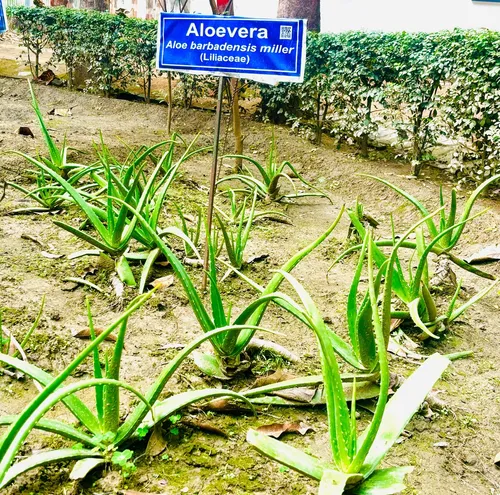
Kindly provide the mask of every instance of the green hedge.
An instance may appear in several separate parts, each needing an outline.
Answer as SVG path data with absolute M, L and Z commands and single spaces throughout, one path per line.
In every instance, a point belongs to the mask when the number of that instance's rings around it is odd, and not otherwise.
M 264 120 L 312 129 L 318 142 L 325 131 L 338 138 L 355 142 L 366 156 L 369 135 L 383 125 L 397 130 L 400 142 L 411 143 L 408 154 L 417 174 L 423 161 L 431 159 L 430 151 L 441 135 L 460 143 L 462 156 L 455 161 L 457 175 L 479 181 L 500 171 L 500 33 L 486 30 L 456 30 L 436 33 L 375 33 L 355 32 L 312 35 L 308 36 L 308 53 L 304 85 L 282 83 L 273 87 L 260 85 L 262 100 L 260 111 Z
M 477 180 L 481 180 L 500 170 L 500 33 L 486 30 L 456 30 L 436 33 L 405 33 L 352 32 L 337 34 L 309 34 L 308 39 L 308 52 L 304 84 L 257 85 L 262 99 L 260 110 L 261 118 L 271 122 L 288 124 L 312 133 L 319 143 L 322 133 L 327 132 L 341 140 L 348 140 L 357 144 L 365 156 L 368 152 L 369 138 L 382 125 L 396 130 L 417 173 L 422 163 L 431 158 L 430 151 L 441 135 L 459 142 L 462 155 L 454 161 L 456 174 Z M 48 45 L 54 50 L 53 61 L 66 63 L 70 86 L 76 69 L 80 64 L 88 70 L 87 88 L 109 94 L 118 87 L 137 79 L 143 88 L 146 101 L 150 98 L 151 79 L 154 74 L 156 43 L 156 21 L 134 19 L 120 15 L 63 8 L 36 8 L 15 7 L 8 9 L 13 26 L 21 35 L 22 43 L 27 48 L 34 77 L 40 74 L 39 53 Z M 181 98 L 188 107 L 194 95 L 213 90 L 213 81 L 209 77 L 181 75 Z
M 130 82 L 131 77 L 142 85 L 146 101 L 150 98 L 151 79 L 153 75 L 155 64 L 157 22 L 152 20 L 143 20 L 89 10 L 73 10 L 62 7 L 56 8 L 38 8 L 12 7 L 7 10 L 12 22 L 12 26 L 21 36 L 22 43 L 27 50 L 34 77 L 38 77 L 40 72 L 39 56 L 43 47 L 50 46 L 53 50 L 52 63 L 63 62 L 67 68 L 69 86 L 73 85 L 76 68 L 83 66 L 88 73 L 87 89 L 102 92 L 108 96 L 115 88 Z

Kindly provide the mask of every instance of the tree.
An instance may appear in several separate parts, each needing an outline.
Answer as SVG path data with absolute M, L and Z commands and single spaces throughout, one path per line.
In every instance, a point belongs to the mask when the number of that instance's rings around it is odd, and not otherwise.
M 289 18 L 304 18 L 308 20 L 308 29 L 311 31 L 315 31 L 319 32 L 320 28 L 320 0 L 279 0 L 278 9 L 278 17 Z

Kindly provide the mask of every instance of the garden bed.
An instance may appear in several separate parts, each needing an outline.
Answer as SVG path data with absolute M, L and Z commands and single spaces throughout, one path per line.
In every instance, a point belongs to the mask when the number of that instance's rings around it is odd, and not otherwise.
M 247 428 L 286 421 L 301 421 L 315 428 L 304 436 L 285 436 L 285 441 L 320 454 L 327 452 L 327 420 L 323 408 L 261 408 L 257 417 L 197 413 L 188 425 L 166 426 L 167 450 L 153 459 L 135 449 L 137 471 L 125 479 L 114 471 L 93 477 L 80 484 L 68 480 L 69 466 L 43 468 L 26 474 L 4 490 L 6 494 L 116 493 L 122 490 L 167 494 L 274 493 L 304 494 L 317 492 L 317 484 L 262 457 L 244 441 Z M 474 357 L 454 362 L 437 386 L 445 407 L 430 420 L 418 415 L 409 425 L 405 439 L 391 451 L 384 464 L 414 466 L 405 494 L 435 495 L 496 494 L 500 489 L 499 472 L 493 462 L 500 445 L 499 417 L 498 323 L 500 319 L 500 302 L 497 288 L 458 320 L 440 341 L 424 344 L 418 352 L 425 354 L 474 350 Z M 35 318 L 43 295 L 47 295 L 41 323 L 27 347 L 29 360 L 50 372 L 60 371 L 86 344 L 71 334 L 86 327 L 85 297 L 90 297 L 97 326 L 106 327 L 123 309 L 113 295 L 107 296 L 64 282 L 66 277 L 84 277 L 108 290 L 109 274 L 106 267 L 90 258 L 69 260 L 66 255 L 89 247 L 53 224 L 54 215 L 0 216 L 0 302 L 5 327 L 20 336 Z M 369 214 L 385 223 L 392 213 L 401 229 L 414 223 L 419 216 L 398 194 L 356 173 L 374 174 L 390 181 L 427 203 L 437 207 L 441 183 L 447 193 L 452 183 L 436 170 L 424 171 L 421 180 L 409 179 L 409 166 L 386 159 L 382 153 L 374 153 L 369 160 L 361 159 L 349 148 L 338 149 L 327 138 L 320 148 L 298 137 L 285 127 L 273 128 L 279 158 L 290 161 L 309 180 L 329 194 L 332 204 L 321 198 L 300 199 L 291 204 L 274 208 L 287 214 L 294 225 L 264 221 L 255 226 L 246 257 L 269 255 L 264 261 L 250 265 L 244 272 L 261 284 L 292 255 L 318 237 L 334 219 L 343 203 L 352 205 L 358 197 Z M 151 145 L 166 138 L 166 109 L 161 107 L 104 98 L 37 85 L 35 91 L 53 137 L 61 144 L 65 136 L 73 150 L 71 157 L 89 162 L 100 132 L 115 155 L 125 157 L 124 145 Z M 172 344 L 186 344 L 201 332 L 178 281 L 160 292 L 130 319 L 123 368 L 123 379 L 143 390 L 175 354 Z M 326 280 L 326 271 L 347 240 L 348 220 L 344 218 L 331 237 L 294 270 L 334 329 L 344 336 L 346 299 L 357 259 L 349 258 L 335 267 Z M 33 155 L 45 149 L 32 109 L 27 84 L 18 79 L 0 79 L 0 151 L 20 150 Z M 283 366 L 296 374 L 317 374 L 320 366 L 313 333 L 277 309 L 269 310 L 263 324 L 286 335 L 271 337 L 301 357 L 301 362 L 293 366 L 278 359 L 260 361 L 254 371 L 230 384 L 238 390 L 250 385 L 256 377 Z M 490 208 L 488 212 L 467 225 L 455 253 L 465 258 L 487 246 L 499 243 L 500 209 L 498 202 L 481 198 L 474 209 Z M 186 210 L 205 202 L 212 155 L 206 152 L 187 162 L 171 194 Z M 173 128 L 188 142 L 199 133 L 198 145 L 211 145 L 214 115 L 208 111 L 175 109 Z M 36 392 L 30 383 L 0 376 L 0 415 L 18 413 Z M 244 119 L 245 153 L 263 161 L 269 151 L 273 127 Z M 206 378 L 188 361 L 175 376 L 169 393 L 202 386 L 221 387 L 220 381 Z M 28 184 L 26 162 L 16 155 L 1 155 L 0 179 Z M 254 293 L 237 278 L 229 278 L 224 290 L 238 310 Z M 44 433 L 31 436 L 23 454 L 59 446 L 59 441 Z M 21 194 L 8 187 L 0 208 L 2 213 L 27 205 Z M 469 296 L 484 288 L 488 281 L 459 272 Z M 391 370 L 407 376 L 416 365 L 391 356 Z M 223 431 L 227 439 L 199 429 L 192 422 L 207 422 Z M 72 117 L 46 116 L 52 108 L 72 110 Z M 35 139 L 17 134 L 20 126 L 31 127 Z M 500 264 L 486 266 L 487 271 L 499 277 Z M 76 212 L 71 210 L 58 216 L 64 220 L 74 219 Z M 168 267 L 155 270 L 155 277 L 171 274 Z M 66 410 L 55 408 L 52 417 L 65 418 Z M 232 142 L 223 141 L 224 152 L 232 151 Z M 132 288 L 125 293 L 124 303 L 135 295 Z M 459 205 L 468 193 L 459 191 Z M 201 280 L 201 271 L 193 271 L 194 277 Z M 42 253 L 64 255 L 56 259 Z M 362 420 L 369 418 L 368 413 L 361 411 Z

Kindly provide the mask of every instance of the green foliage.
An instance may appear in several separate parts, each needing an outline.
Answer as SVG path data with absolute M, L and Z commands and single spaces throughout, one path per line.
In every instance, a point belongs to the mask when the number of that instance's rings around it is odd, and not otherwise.
M 248 167 L 244 167 L 246 174 L 240 173 L 226 176 L 219 180 L 217 184 L 234 180 L 241 182 L 246 187 L 240 190 L 236 189 L 235 191 L 242 191 L 248 194 L 254 195 L 265 202 L 285 200 L 311 196 L 324 197 L 331 201 L 327 194 L 323 192 L 308 182 L 295 168 L 289 161 L 285 161 L 279 164 L 277 160 L 275 142 L 273 134 L 270 151 L 268 156 L 267 163 L 263 165 L 258 161 L 249 157 L 237 155 L 228 155 L 229 158 L 240 158 L 246 160 L 255 167 L 257 174 L 254 174 Z M 314 190 L 310 192 L 299 192 L 296 187 L 293 181 L 287 172 L 308 188 Z M 281 191 L 282 181 L 288 181 L 293 189 L 293 193 L 286 194 Z
M 400 144 L 411 143 L 406 155 L 412 162 L 414 174 L 418 175 L 423 162 L 432 159 L 430 151 L 441 135 L 456 139 L 465 151 L 465 158 L 471 160 L 468 168 L 455 159 L 454 172 L 479 182 L 498 172 L 500 132 L 499 116 L 500 66 L 499 52 L 500 40 L 498 32 L 483 30 L 458 30 L 433 33 L 379 33 L 353 32 L 334 34 L 309 34 L 307 42 L 308 53 L 304 83 L 300 85 L 284 83 L 274 86 L 258 85 L 262 99 L 260 111 L 263 119 L 278 123 L 287 123 L 298 128 L 312 129 L 317 143 L 321 138 L 321 131 L 358 145 L 362 153 L 366 156 L 370 137 L 383 122 L 397 130 Z
M 466 160 L 470 162 L 468 167 L 456 162 L 455 171 L 465 179 L 480 182 L 500 172 L 500 40 L 500 33 L 496 31 L 465 31 L 452 39 L 449 49 L 456 61 L 456 67 L 452 74 L 449 87 L 443 97 L 442 109 L 444 119 L 451 131 L 451 136 L 460 141 Z
M 158 398 L 174 373 L 193 350 L 209 339 L 220 333 L 233 331 L 232 327 L 215 330 L 199 337 L 188 345 L 167 365 L 144 395 L 135 388 L 120 380 L 121 363 L 129 317 L 152 297 L 153 292 L 138 297 L 130 303 L 127 309 L 118 319 L 97 335 L 94 328 L 90 305 L 87 304 L 91 342 L 58 376 L 53 376 L 36 367 L 0 352 L 0 361 L 24 373 L 42 385 L 41 391 L 24 409 L 19 415 L 0 417 L 0 425 L 9 427 L 0 441 L 0 488 L 4 487 L 24 472 L 44 464 L 79 459 L 72 471 L 76 478 L 82 478 L 99 463 L 110 462 L 119 466 L 124 476 L 130 475 L 136 469 L 131 461 L 133 453 L 130 449 L 122 450 L 121 446 L 127 441 L 144 436 L 145 432 L 185 407 L 195 402 L 209 398 L 225 396 L 242 400 L 251 405 L 247 399 L 231 391 L 211 389 L 197 390 L 174 395 L 156 405 L 154 414 L 150 414 Z M 77 443 L 73 448 L 44 451 L 15 462 L 25 440 L 34 429 L 45 430 Z M 63 422 L 44 418 L 59 401 L 63 403 L 83 428 L 78 429 Z M 120 389 L 126 389 L 138 398 L 139 402 L 122 422 L 120 407 Z M 90 379 L 80 379 L 67 384 L 73 372 L 89 357 L 93 362 L 94 377 Z M 105 370 L 101 370 L 99 346 L 115 329 L 117 333 L 116 343 L 105 354 Z M 91 409 L 74 394 L 86 388 L 95 388 L 95 399 Z
M 369 177 L 383 183 L 401 195 L 415 207 L 421 216 L 421 220 L 410 230 L 415 230 L 416 238 L 415 242 L 407 240 L 408 233 L 401 237 L 396 237 L 394 222 L 392 222 L 392 239 L 375 241 L 373 249 L 373 257 L 382 274 L 389 259 L 381 248 L 385 246 L 411 248 L 413 252 L 406 271 L 395 249 L 391 252 L 394 258 L 393 291 L 402 303 L 408 307 L 408 313 L 398 312 L 400 317 L 412 318 L 413 322 L 422 332 L 422 338 L 439 338 L 438 334 L 446 329 L 450 323 L 494 288 L 499 282 L 495 280 L 491 285 L 480 291 L 458 308 L 455 308 L 460 288 L 460 282 L 447 310 L 440 315 L 435 299 L 432 294 L 429 271 L 429 258 L 431 253 L 446 257 L 458 266 L 477 275 L 494 280 L 493 276 L 481 271 L 450 253 L 459 241 L 466 224 L 485 211 L 472 216 L 471 212 L 475 202 L 486 187 L 500 178 L 500 176 L 492 177 L 477 188 L 466 201 L 461 216 L 457 219 L 457 202 L 456 191 L 452 190 L 450 201 L 447 206 L 442 190 L 440 196 L 440 208 L 431 214 L 419 200 L 385 180 L 370 176 Z M 352 250 L 361 249 L 361 254 L 350 295 L 348 306 L 348 318 L 351 340 L 355 345 L 359 340 L 360 330 L 366 330 L 367 322 L 371 318 L 366 296 L 358 310 L 357 303 L 357 291 L 368 235 L 361 216 L 362 208 L 358 203 L 355 208 L 347 210 L 353 227 L 364 241 L 362 246 L 357 246 L 345 252 L 335 261 L 334 265 Z M 360 351 L 366 354 L 373 346 L 365 334 L 363 346 L 353 345 L 365 365 L 373 361 L 373 356 L 369 359 L 360 355 Z M 427 227 L 428 235 L 424 235 L 423 224 Z M 434 220 L 435 216 L 439 217 L 439 223 Z M 377 280 L 376 288 L 381 283 Z
M 389 402 L 388 397 L 390 377 L 386 347 L 386 342 L 391 320 L 392 275 L 395 259 L 392 255 L 386 270 L 386 278 L 382 304 L 379 308 L 373 257 L 375 245 L 370 233 L 367 240 L 369 300 L 380 373 L 380 392 L 373 418 L 362 434 L 358 435 L 355 411 L 355 397 L 356 381 L 353 387 L 353 395 L 350 409 L 343 389 L 339 367 L 330 338 L 330 330 L 326 327 L 323 317 L 310 296 L 296 279 L 288 274 L 283 274 L 299 297 L 301 305 L 286 295 L 280 295 L 286 303 L 313 331 L 319 344 L 324 390 L 326 401 L 332 461 L 324 461 L 252 430 L 247 433 L 247 441 L 265 455 L 297 471 L 320 481 L 319 494 L 340 494 L 350 489 L 350 493 L 384 493 L 388 494 L 399 493 L 404 487 L 404 477 L 412 469 L 400 468 L 385 470 L 376 469 L 416 411 L 434 384 L 449 364 L 449 360 L 439 355 L 432 356 L 407 380 Z

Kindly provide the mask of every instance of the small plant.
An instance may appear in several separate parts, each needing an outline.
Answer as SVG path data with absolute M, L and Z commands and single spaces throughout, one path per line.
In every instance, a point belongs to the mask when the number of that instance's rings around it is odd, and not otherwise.
M 244 184 L 246 188 L 242 190 L 252 194 L 255 190 L 259 198 L 265 201 L 278 201 L 311 196 L 324 197 L 330 200 L 327 194 L 321 191 L 304 179 L 290 162 L 286 161 L 279 165 L 276 161 L 276 150 L 274 136 L 266 166 L 261 165 L 258 161 L 248 157 L 239 155 L 227 155 L 228 158 L 237 158 L 246 160 L 256 167 L 261 177 L 257 179 L 247 167 L 246 170 L 248 175 L 240 174 L 235 174 L 224 177 L 218 181 L 218 184 L 228 181 L 237 180 Z M 293 181 L 286 173 L 287 170 L 304 185 L 315 192 L 298 192 Z M 281 193 L 281 184 L 282 180 L 288 181 L 291 185 L 294 193 L 290 194 L 285 194 Z
M 222 233 L 223 240 L 231 265 L 239 270 L 244 264 L 243 255 L 250 236 L 250 232 L 254 221 L 257 193 L 255 190 L 249 212 L 247 217 L 246 210 L 247 198 L 244 199 L 240 211 L 238 221 L 234 228 L 226 224 L 220 215 L 216 212 L 216 218 Z
M 306 320 L 316 336 L 319 343 L 329 428 L 329 438 L 333 462 L 324 461 L 250 429 L 246 440 L 255 448 L 268 457 L 320 482 L 319 495 L 349 493 L 369 495 L 399 493 L 404 487 L 404 477 L 411 471 L 412 467 L 396 467 L 385 469 L 376 469 L 426 397 L 435 382 L 449 365 L 449 360 L 437 354 L 429 358 L 402 386 L 388 402 L 388 394 L 390 377 L 386 347 L 386 337 L 390 331 L 393 260 L 387 266 L 382 308 L 379 313 L 373 254 L 374 244 L 370 234 L 368 240 L 368 254 L 369 294 L 380 374 L 380 392 L 372 421 L 362 434 L 358 436 L 356 415 L 355 380 L 353 386 L 353 393 L 350 409 L 344 392 L 336 356 L 331 344 L 330 331 L 325 325 L 322 315 L 305 289 L 290 274 L 282 273 L 301 300 L 301 306 L 283 293 L 282 298 L 302 320 Z
M 32 106 L 35 112 L 39 125 L 42 136 L 46 144 L 49 154 L 48 158 L 41 156 L 37 160 L 21 152 L 14 151 L 13 153 L 15 153 L 23 157 L 32 164 L 36 166 L 41 162 L 53 171 L 65 179 L 67 179 L 71 173 L 83 167 L 82 165 L 71 163 L 67 161 L 67 156 L 69 149 L 66 142 L 66 137 L 63 141 L 62 147 L 59 149 L 49 133 L 45 123 L 31 84 L 28 82 L 32 100 Z
M 21 342 L 16 339 L 9 330 L 6 329 L 3 324 L 3 313 L 0 309 L 0 353 L 6 354 L 15 358 L 20 356 L 22 360 L 27 361 L 27 357 L 24 350 L 28 343 L 33 333 L 38 327 L 42 316 L 45 303 L 45 296 L 43 296 L 38 313 L 32 325 L 23 336 Z M 0 370 L 9 375 L 12 374 L 8 371 L 0 368 Z
M 182 208 L 176 202 L 174 205 L 177 211 L 179 219 L 179 223 L 178 226 L 185 236 L 190 239 L 191 243 L 184 242 L 184 250 L 188 258 L 196 254 L 191 245 L 198 247 L 200 243 L 201 229 L 203 222 L 203 213 L 201 208 L 199 206 L 196 212 L 196 216 L 192 219 L 183 213 Z
M 447 230 L 446 234 L 441 237 L 435 246 L 446 252 L 454 248 L 459 241 L 464 229 L 466 223 L 471 217 L 471 211 L 476 201 L 485 190 L 492 184 L 500 179 L 500 174 L 491 177 L 479 185 L 472 193 L 467 200 L 464 206 L 463 212 L 459 220 L 457 217 L 457 197 L 456 190 L 452 188 L 449 204 L 449 210 L 448 215 L 445 210 L 445 203 L 442 186 L 440 190 L 440 209 L 439 223 L 435 223 L 431 216 L 426 222 L 430 239 L 434 240 L 438 235 Z M 429 210 L 416 198 L 395 185 L 383 179 L 373 176 L 363 175 L 384 184 L 403 197 L 416 208 L 422 217 L 429 217 Z
M 188 405 L 208 398 L 226 396 L 242 400 L 248 403 L 247 399 L 234 392 L 220 389 L 207 389 L 190 391 L 172 396 L 161 402 L 161 407 L 154 407 L 159 396 L 174 373 L 190 353 L 205 341 L 218 335 L 247 328 L 265 330 L 259 327 L 231 326 L 221 328 L 208 332 L 187 345 L 164 369 L 145 395 L 120 379 L 121 365 L 128 320 L 131 315 L 146 303 L 153 296 L 152 292 L 134 298 L 122 315 L 97 336 L 94 326 L 89 302 L 87 308 L 89 325 L 92 341 L 59 375 L 53 376 L 37 367 L 24 362 L 6 354 L 0 353 L 0 361 L 24 373 L 41 384 L 43 388 L 18 416 L 0 417 L 0 425 L 9 427 L 0 441 L 0 488 L 5 487 L 22 473 L 45 464 L 73 460 L 78 460 L 73 469 L 72 478 L 84 478 L 89 471 L 100 464 L 111 463 L 119 466 L 125 475 L 133 472 L 132 451 L 121 449 L 124 444 L 145 435 L 152 427 Z M 15 462 L 25 440 L 33 429 L 45 430 L 77 443 L 74 447 L 45 451 Z M 46 414 L 59 402 L 63 402 L 82 427 L 78 429 L 66 423 L 46 418 Z M 128 390 L 139 399 L 139 404 L 130 412 L 125 420 L 121 422 L 120 403 L 120 389 Z M 90 356 L 93 360 L 94 377 L 65 384 L 75 370 Z M 99 347 L 114 330 L 118 332 L 114 346 L 106 355 L 106 366 L 103 374 L 99 357 Z M 94 412 L 74 394 L 86 388 L 95 388 Z
M 222 208 L 215 206 L 215 208 L 219 216 L 227 223 L 231 225 L 238 225 L 242 217 L 242 210 L 244 211 L 247 203 L 244 201 L 237 202 L 237 194 L 234 190 L 230 189 L 221 193 L 227 196 L 229 203 L 229 211 L 225 212 Z M 253 209 L 253 220 L 254 224 L 258 219 L 268 218 L 285 223 L 291 224 L 289 217 L 285 214 L 281 212 L 273 210 L 268 210 L 261 212 Z M 244 213 L 243 220 L 246 224 L 248 220 L 248 214 Z
M 449 324 L 473 304 L 483 297 L 497 285 L 497 281 L 481 291 L 459 308 L 455 310 L 459 289 L 452 298 L 448 309 L 444 315 L 438 317 L 438 309 L 435 301 L 431 293 L 428 265 L 428 259 L 431 252 L 441 255 L 448 255 L 447 251 L 437 245 L 452 232 L 462 232 L 464 225 L 476 217 L 467 215 L 464 219 L 449 226 L 443 226 L 442 230 L 437 233 L 427 245 L 420 225 L 432 223 L 432 218 L 443 211 L 444 205 L 436 211 L 426 215 L 414 226 L 402 236 L 396 239 L 393 226 L 393 237 L 391 241 L 380 241 L 374 242 L 373 255 L 375 262 L 382 272 L 390 258 L 379 248 L 383 246 L 393 246 L 391 257 L 394 263 L 393 290 L 397 296 L 408 308 L 409 312 L 393 311 L 393 317 L 404 318 L 411 318 L 416 326 L 422 331 L 422 338 L 439 338 L 436 332 L 443 332 Z M 408 273 L 406 274 L 397 252 L 400 247 L 412 248 L 416 258 L 417 268 L 413 268 L 411 259 L 408 265 Z M 348 210 L 351 223 L 361 238 L 366 239 L 368 234 L 359 216 L 360 207 Z M 478 272 L 475 268 L 470 266 L 465 261 L 454 258 L 459 266 L 471 267 L 469 271 Z M 363 310 L 358 314 L 358 318 L 366 318 L 367 307 L 365 297 Z M 416 231 L 416 243 L 407 241 L 408 236 L 412 231 Z M 342 254 L 334 263 L 338 262 L 346 253 L 358 248 L 357 246 Z M 363 253 L 364 243 L 361 247 Z

